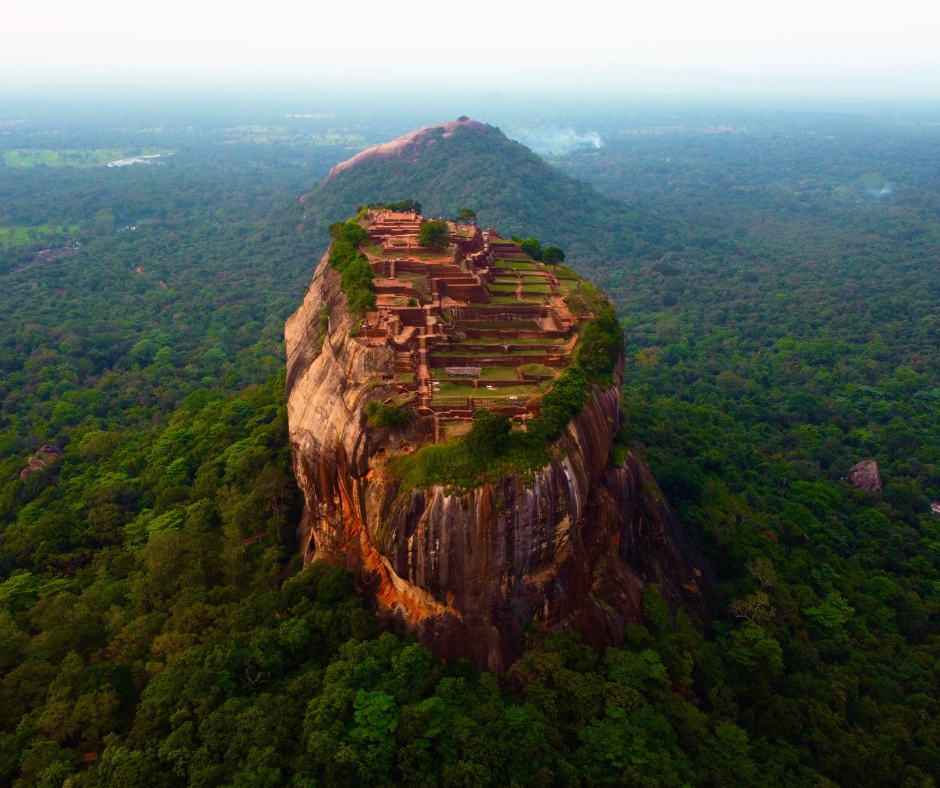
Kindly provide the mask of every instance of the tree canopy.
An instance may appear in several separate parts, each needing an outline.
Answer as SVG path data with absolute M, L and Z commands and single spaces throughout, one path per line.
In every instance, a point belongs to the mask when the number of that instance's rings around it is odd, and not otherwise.
M 422 223 L 419 233 L 419 245 L 427 247 L 440 247 L 445 246 L 448 232 L 448 226 L 446 221 L 439 219 L 432 219 Z

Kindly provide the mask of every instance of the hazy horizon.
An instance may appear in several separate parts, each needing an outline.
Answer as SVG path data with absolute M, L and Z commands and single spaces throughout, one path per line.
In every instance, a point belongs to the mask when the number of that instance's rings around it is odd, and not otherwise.
M 350 11 L 337 6 L 297 6 L 277 1 L 265 5 L 167 2 L 156 13 L 103 0 L 77 5 L 50 0 L 7 9 L 3 21 L 19 34 L 8 37 L 0 54 L 0 94 L 86 90 L 221 91 L 285 89 L 459 93 L 467 91 L 635 96 L 795 96 L 924 99 L 940 98 L 940 57 L 932 33 L 940 19 L 937 6 L 920 0 L 900 0 L 894 3 L 795 0 L 786 4 L 729 0 L 719 3 L 671 0 L 654 5 L 639 3 L 496 3 L 484 0 L 464 9 L 421 0 L 401 7 L 369 1 Z

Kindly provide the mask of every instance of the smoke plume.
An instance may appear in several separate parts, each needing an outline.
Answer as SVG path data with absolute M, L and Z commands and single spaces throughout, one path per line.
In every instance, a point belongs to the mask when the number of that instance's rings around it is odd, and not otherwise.
M 595 132 L 579 133 L 570 127 L 562 129 L 555 126 L 533 128 L 516 128 L 512 130 L 510 136 L 542 156 L 553 155 L 564 155 L 580 148 L 600 148 L 604 144 L 599 134 Z

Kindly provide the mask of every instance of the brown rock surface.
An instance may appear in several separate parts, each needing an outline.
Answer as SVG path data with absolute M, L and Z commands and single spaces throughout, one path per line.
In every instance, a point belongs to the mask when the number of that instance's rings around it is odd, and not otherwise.
M 341 172 L 365 161 L 412 157 L 418 155 L 425 146 L 435 144 L 436 140 L 435 136 L 439 131 L 446 137 L 452 136 L 460 126 L 479 133 L 489 133 L 490 127 L 477 121 L 468 119 L 450 121 L 419 129 L 389 142 L 368 148 L 348 160 L 335 165 L 328 174 L 327 181 Z
M 883 492 L 883 485 L 879 468 L 876 461 L 872 459 L 868 459 L 860 462 L 852 467 L 845 478 L 845 481 L 859 489 L 869 492 L 879 493 Z
M 295 473 L 307 501 L 298 539 L 306 562 L 318 557 L 350 569 L 388 627 L 414 633 L 421 642 L 447 659 L 469 655 L 480 665 L 499 671 L 508 667 L 524 648 L 524 631 L 531 622 L 576 630 L 597 648 L 620 641 L 625 623 L 642 621 L 641 593 L 646 584 L 655 581 L 671 604 L 685 604 L 703 624 L 709 619 L 705 595 L 711 572 L 682 529 L 646 468 L 631 455 L 620 469 L 611 466 L 612 440 L 621 419 L 619 385 L 594 389 L 594 397 L 557 442 L 564 456 L 545 467 L 527 488 L 513 475 L 462 494 L 449 494 L 441 487 L 400 492 L 398 480 L 385 472 L 389 457 L 414 450 L 426 437 L 420 420 L 395 430 L 369 428 L 364 410 L 370 400 L 382 401 L 393 394 L 394 352 L 348 338 L 355 319 L 347 312 L 337 273 L 323 259 L 304 302 L 286 324 L 288 415 Z M 319 337 L 321 305 L 330 315 L 327 336 Z

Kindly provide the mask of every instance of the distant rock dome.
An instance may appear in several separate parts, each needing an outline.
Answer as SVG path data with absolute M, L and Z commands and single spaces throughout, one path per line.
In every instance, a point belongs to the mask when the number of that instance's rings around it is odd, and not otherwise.
M 409 159 L 418 155 L 425 147 L 435 144 L 440 133 L 446 138 L 454 135 L 458 129 L 466 129 L 477 133 L 488 134 L 491 130 L 490 126 L 468 118 L 460 119 L 425 127 L 409 133 L 389 142 L 368 148 L 349 159 L 334 166 L 329 172 L 326 181 L 330 180 L 344 171 L 364 162 L 376 160 L 385 160 L 401 158 Z

